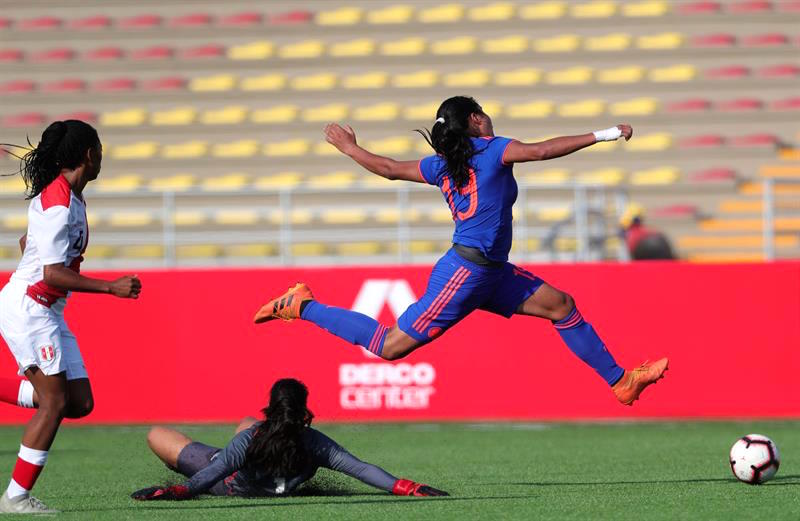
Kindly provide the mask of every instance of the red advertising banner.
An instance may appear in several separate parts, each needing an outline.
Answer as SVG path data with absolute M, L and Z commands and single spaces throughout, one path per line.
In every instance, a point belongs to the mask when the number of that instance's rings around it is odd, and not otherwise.
M 630 368 L 646 360 L 669 355 L 671 370 L 632 407 L 619 405 L 605 383 L 565 347 L 549 322 L 528 317 L 503 318 L 478 311 L 405 359 L 386 363 L 306 322 L 252 324 L 252 316 L 261 304 L 298 280 L 307 281 L 320 301 L 374 315 L 387 325 L 424 291 L 430 267 L 404 267 L 149 271 L 140 273 L 144 292 L 137 302 L 100 295 L 74 294 L 66 310 L 67 320 L 79 341 L 94 390 L 96 409 L 85 421 L 98 423 L 231 421 L 256 412 L 265 405 L 270 384 L 280 377 L 297 377 L 309 385 L 311 408 L 319 420 L 435 420 L 726 417 L 800 417 L 800 263 L 702 265 L 655 263 L 526 266 L 551 284 L 572 294 L 586 319 L 592 323 L 620 364 Z M 0 403 L 0 423 L 24 422 L 32 412 Z M 14 377 L 16 365 L 4 343 L 0 357 L 0 377 Z M 108 279 L 118 274 L 94 273 Z

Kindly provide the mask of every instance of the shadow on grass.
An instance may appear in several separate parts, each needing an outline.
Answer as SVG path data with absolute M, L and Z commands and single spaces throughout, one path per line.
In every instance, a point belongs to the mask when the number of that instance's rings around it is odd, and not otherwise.
M 671 484 L 694 483 L 740 483 L 733 477 L 728 477 L 724 478 L 705 478 L 666 480 L 615 481 L 601 482 L 603 481 L 593 482 L 525 482 L 482 484 L 486 486 L 505 486 L 509 485 L 524 486 L 588 486 L 607 485 L 611 486 L 620 485 L 653 484 Z M 774 478 L 765 486 L 786 485 L 795 485 L 800 484 L 800 475 L 787 475 Z

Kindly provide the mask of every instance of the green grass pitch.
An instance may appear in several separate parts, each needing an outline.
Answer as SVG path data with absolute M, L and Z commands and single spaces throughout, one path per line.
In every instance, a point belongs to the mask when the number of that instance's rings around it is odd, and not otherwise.
M 61 519 L 353 519 L 387 520 L 426 519 L 678 520 L 800 519 L 800 422 L 763 422 L 533 424 L 529 423 L 443 424 L 323 424 L 318 427 L 364 460 L 383 466 L 395 475 L 423 481 L 452 493 L 449 498 L 417 498 L 395 497 L 370 488 L 349 478 L 322 469 L 300 494 L 292 497 L 248 499 L 208 497 L 184 502 L 135 502 L 127 496 L 136 488 L 180 480 L 163 466 L 147 450 L 144 426 L 98 427 L 66 426 L 61 429 L 35 494 L 54 508 L 62 509 Z M 749 486 L 735 481 L 728 466 L 727 452 L 737 437 L 753 432 L 774 438 L 782 454 L 782 467 L 773 481 L 761 486 Z M 13 465 L 21 433 L 21 427 L 1 427 L 3 480 L 7 479 Z M 221 445 L 231 436 L 232 426 L 186 426 L 178 427 L 196 440 Z

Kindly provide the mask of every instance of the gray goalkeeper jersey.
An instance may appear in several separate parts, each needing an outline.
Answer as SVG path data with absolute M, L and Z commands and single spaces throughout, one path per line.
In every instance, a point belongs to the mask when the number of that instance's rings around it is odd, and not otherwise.
M 287 494 L 295 490 L 299 485 L 313 477 L 318 468 L 322 467 L 341 472 L 379 489 L 391 491 L 397 478 L 391 475 L 379 467 L 361 461 L 324 434 L 312 428 L 307 428 L 304 434 L 304 443 L 312 461 L 299 475 L 282 477 L 269 476 L 259 469 L 245 464 L 245 455 L 258 424 L 255 425 L 239 433 L 222 449 L 213 458 L 210 464 L 192 476 L 185 484 L 193 495 L 204 493 L 217 483 L 223 481 L 230 495 L 243 496 L 263 496 Z

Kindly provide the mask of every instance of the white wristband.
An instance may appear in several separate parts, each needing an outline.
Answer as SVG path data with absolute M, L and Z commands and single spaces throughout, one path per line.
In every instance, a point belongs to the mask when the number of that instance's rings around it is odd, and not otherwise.
M 622 133 L 620 129 L 616 126 L 610 128 L 593 132 L 597 142 L 606 141 L 614 141 L 621 137 Z

